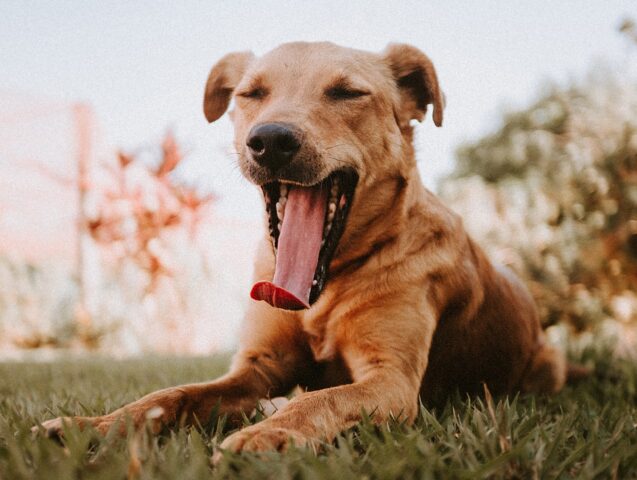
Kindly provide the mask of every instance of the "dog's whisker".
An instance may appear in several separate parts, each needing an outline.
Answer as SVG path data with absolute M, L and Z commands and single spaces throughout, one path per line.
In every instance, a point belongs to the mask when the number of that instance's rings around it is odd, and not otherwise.
M 330 150 L 332 149 L 341 147 L 346 146 L 351 146 L 351 144 L 345 143 L 341 144 L 339 144 L 324 148 L 325 151 Z

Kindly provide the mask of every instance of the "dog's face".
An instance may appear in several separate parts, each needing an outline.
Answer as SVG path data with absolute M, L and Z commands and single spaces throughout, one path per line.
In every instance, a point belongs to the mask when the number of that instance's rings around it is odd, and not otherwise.
M 413 159 L 411 152 L 411 119 L 423 120 L 428 104 L 434 104 L 434 121 L 439 127 L 442 122 L 443 99 L 432 64 L 421 51 L 406 45 L 390 45 L 382 55 L 344 48 L 328 43 L 291 43 L 283 45 L 260 58 L 246 52 L 229 54 L 214 66 L 207 82 L 204 103 L 206 118 L 211 122 L 220 117 L 234 98 L 235 106 L 232 116 L 235 129 L 235 146 L 243 175 L 263 190 L 272 241 L 276 254 L 276 268 L 273 282 L 261 282 L 254 287 L 252 296 L 282 308 L 307 308 L 318 298 L 327 279 L 329 263 L 335 253 L 343 249 L 339 242 L 347 225 L 350 209 L 357 210 L 373 192 L 379 179 L 399 175 Z

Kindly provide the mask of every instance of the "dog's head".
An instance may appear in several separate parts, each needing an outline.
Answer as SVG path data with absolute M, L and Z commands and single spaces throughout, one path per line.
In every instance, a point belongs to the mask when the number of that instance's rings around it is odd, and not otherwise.
M 236 104 L 231 116 L 235 129 L 235 145 L 241 169 L 246 178 L 262 188 L 277 262 L 273 282 L 260 282 L 253 288 L 252 296 L 278 307 L 292 309 L 307 308 L 318 298 L 327 280 L 329 264 L 334 254 L 346 248 L 339 244 L 348 220 L 350 209 L 356 210 L 372 197 L 379 180 L 403 175 L 413 162 L 411 121 L 424 119 L 428 105 L 433 104 L 433 122 L 441 127 L 443 115 L 443 98 L 432 63 L 421 51 L 409 45 L 391 44 L 381 55 L 341 47 L 328 43 L 299 43 L 283 44 L 259 59 L 249 52 L 232 53 L 222 58 L 212 69 L 205 89 L 204 112 L 209 122 L 215 121 L 226 111 L 233 98 Z

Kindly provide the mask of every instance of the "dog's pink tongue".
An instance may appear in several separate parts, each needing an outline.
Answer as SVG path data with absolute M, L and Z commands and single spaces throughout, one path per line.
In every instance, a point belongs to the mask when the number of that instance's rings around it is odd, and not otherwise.
M 309 297 L 313 279 L 317 266 L 323 232 L 328 190 L 320 185 L 315 187 L 294 187 L 289 191 L 279 238 L 274 277 L 272 282 L 263 281 L 255 283 L 251 292 L 251 297 L 256 300 L 263 300 L 278 308 L 293 310 L 309 308 Z

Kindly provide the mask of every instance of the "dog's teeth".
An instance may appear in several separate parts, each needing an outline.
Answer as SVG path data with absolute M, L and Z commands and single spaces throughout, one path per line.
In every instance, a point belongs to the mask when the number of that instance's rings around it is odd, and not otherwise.
M 276 208 L 277 216 L 279 220 L 282 220 L 284 215 L 284 205 L 280 200 L 278 203 L 277 201 Z
M 280 233 L 281 230 L 282 224 L 282 223 L 283 222 L 278 222 L 277 227 Z
M 283 207 L 284 206 L 285 206 L 287 202 L 287 198 L 286 196 L 282 196 L 279 200 L 279 201 Z
M 330 202 L 328 208 L 329 215 L 333 215 L 336 210 L 336 203 L 334 203 Z
M 315 278 L 312 282 L 312 285 L 315 286 L 319 283 L 317 281 Z
M 288 190 L 288 189 L 287 185 L 283 184 L 280 184 L 280 196 L 283 197 L 287 196 Z

